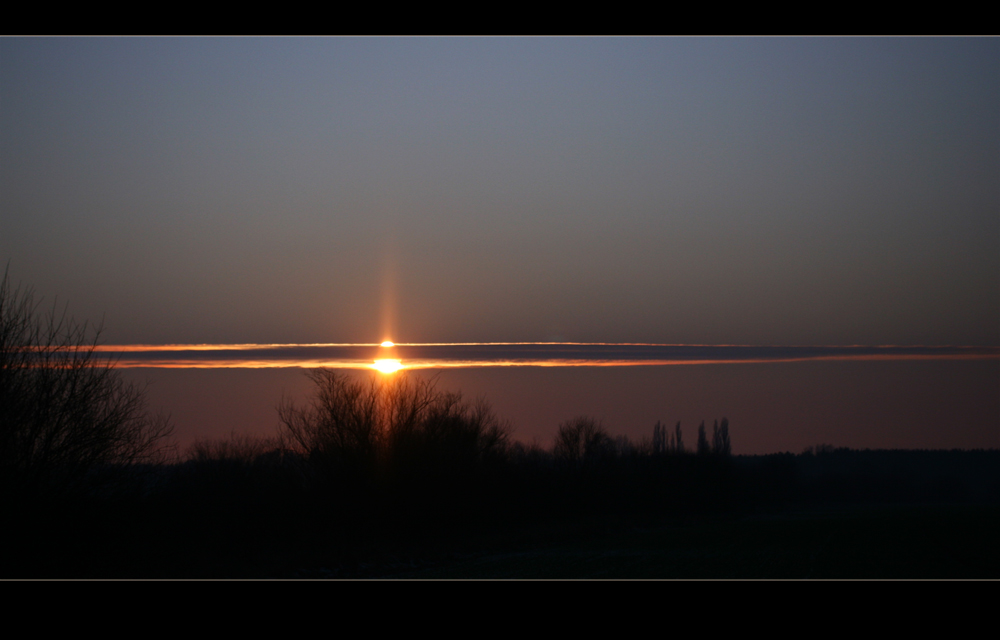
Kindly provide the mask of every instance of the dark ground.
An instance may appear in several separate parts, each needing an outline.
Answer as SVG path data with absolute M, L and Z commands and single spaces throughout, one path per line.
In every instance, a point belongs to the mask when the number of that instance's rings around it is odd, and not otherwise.
M 346 497 L 342 485 L 304 484 L 286 467 L 256 460 L 205 462 L 158 469 L 158 484 L 144 495 L 27 508 L 9 504 L 0 578 L 467 579 L 1000 579 L 1000 451 L 827 451 L 814 454 L 721 458 L 611 459 L 589 469 L 561 467 L 544 458 L 507 464 L 493 474 L 391 483 Z
M 332 578 L 339 577 L 422 579 L 912 579 L 997 579 L 1000 575 L 1000 554 L 995 543 L 1000 537 L 1000 508 L 927 506 L 862 509 L 835 509 L 738 518 L 713 518 L 647 527 L 611 527 L 564 533 L 544 541 L 511 541 L 488 550 L 410 560 L 390 558 L 360 566 L 300 571 L 298 577 Z

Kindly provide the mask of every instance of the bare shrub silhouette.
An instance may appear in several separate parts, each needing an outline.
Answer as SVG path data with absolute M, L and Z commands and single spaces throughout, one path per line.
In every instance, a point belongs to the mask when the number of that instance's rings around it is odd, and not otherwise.
M 175 469 L 173 488 L 182 494 L 182 499 L 191 509 L 199 504 L 203 519 L 212 518 L 218 522 L 240 518 L 239 510 L 250 510 L 263 516 L 268 513 L 281 518 L 292 517 L 288 510 L 299 503 L 303 491 L 308 485 L 308 471 L 301 456 L 292 451 L 280 437 L 268 437 L 234 433 L 225 439 L 199 440 L 192 444 L 186 452 L 185 461 Z
M 172 432 L 166 417 L 151 417 L 146 410 L 143 389 L 124 381 L 114 366 L 114 360 L 97 353 L 100 332 L 54 311 L 39 316 L 32 289 L 12 288 L 7 270 L 0 284 L 0 476 L 9 497 L 65 497 L 109 487 L 108 482 L 122 479 L 122 471 L 138 463 L 159 461 L 164 439 Z
M 261 437 L 244 434 L 233 433 L 226 439 L 197 440 L 188 447 L 185 459 L 197 462 L 228 460 L 246 462 L 253 462 L 259 458 L 282 452 L 285 448 L 285 444 L 280 437 Z
M 399 475 L 419 469 L 443 470 L 471 466 L 505 455 L 512 428 L 497 417 L 485 400 L 468 405 L 459 394 L 437 391 L 434 380 L 414 378 L 404 372 L 361 380 L 327 369 L 317 369 L 306 373 L 315 383 L 316 393 L 308 406 L 301 407 L 283 399 L 278 408 L 283 436 L 314 464 L 342 476 Z
M 804 455 L 823 455 L 832 453 L 838 449 L 830 444 L 818 444 L 814 446 L 806 447 L 803 452 Z
M 591 418 L 581 416 L 574 418 L 563 423 L 559 426 L 553 451 L 556 458 L 571 463 L 598 461 L 614 455 L 616 449 L 615 442 L 609 435 L 602 425 Z

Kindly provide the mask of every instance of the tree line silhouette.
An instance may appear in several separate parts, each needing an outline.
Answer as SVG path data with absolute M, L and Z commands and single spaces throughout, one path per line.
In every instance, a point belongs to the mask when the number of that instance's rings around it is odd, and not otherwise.
M 731 444 L 729 434 L 729 420 L 724 417 L 721 422 L 715 420 L 711 444 L 709 444 L 703 420 L 698 429 L 697 451 L 698 455 L 706 455 L 727 456 L 731 455 Z M 668 434 L 666 427 L 658 421 L 654 426 L 652 443 L 653 453 L 659 455 L 670 454 L 677 455 L 687 453 L 684 447 L 680 421 L 676 424 L 673 432 Z

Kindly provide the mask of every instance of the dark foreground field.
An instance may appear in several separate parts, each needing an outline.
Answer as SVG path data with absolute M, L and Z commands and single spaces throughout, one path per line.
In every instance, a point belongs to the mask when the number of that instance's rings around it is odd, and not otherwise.
M 361 577 L 438 579 L 442 578 L 541 579 L 799 579 L 889 578 L 906 579 L 995 578 L 1000 575 L 1000 553 L 994 544 L 1000 534 L 1000 509 L 976 507 L 886 507 L 872 508 L 793 511 L 781 515 L 708 518 L 657 526 L 603 527 L 564 532 L 545 541 L 524 542 L 475 553 L 444 555 L 407 563 L 398 561 L 346 569 L 303 572 L 303 577 L 335 577 L 351 575 Z
M 344 480 L 310 476 L 300 457 L 215 458 L 147 469 L 144 494 L 86 498 L 60 504 L 11 506 L 0 572 L 1 578 L 929 578 L 1000 578 L 1000 451 L 858 451 L 838 450 L 756 457 L 620 455 L 593 462 L 565 463 L 544 452 L 528 452 L 487 469 L 459 469 L 441 475 L 424 473 L 345 490 Z

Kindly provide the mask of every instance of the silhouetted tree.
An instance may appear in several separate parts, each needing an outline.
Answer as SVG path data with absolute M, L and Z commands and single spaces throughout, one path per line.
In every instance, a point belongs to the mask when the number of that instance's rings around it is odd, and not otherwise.
M 653 451 L 654 455 L 661 455 L 667 452 L 667 435 L 665 425 L 661 425 L 659 419 L 654 426 L 653 445 Z
M 702 421 L 698 430 L 698 434 L 697 451 L 698 455 L 705 455 L 711 453 L 711 449 L 706 434 L 704 421 Z
M 681 454 L 685 453 L 681 428 L 681 422 L 679 420 L 675 426 L 671 449 L 674 454 Z
M 731 455 L 731 447 L 728 429 L 729 424 L 728 419 L 724 417 L 720 425 L 717 420 L 713 429 L 713 441 L 712 450 L 714 454 L 719 455 L 727 456 Z
M 559 427 L 554 448 L 554 455 L 558 458 L 569 462 L 595 461 L 605 457 L 614 452 L 614 442 L 603 427 L 591 418 L 585 417 L 577 417 L 563 423 Z
M 102 481 L 120 478 L 119 472 L 130 464 L 154 460 L 171 429 L 167 418 L 147 415 L 143 390 L 124 381 L 111 360 L 97 352 L 99 332 L 54 311 L 39 317 L 32 289 L 12 288 L 6 271 L 0 286 L 0 482 L 6 497 L 64 497 L 96 489 Z

